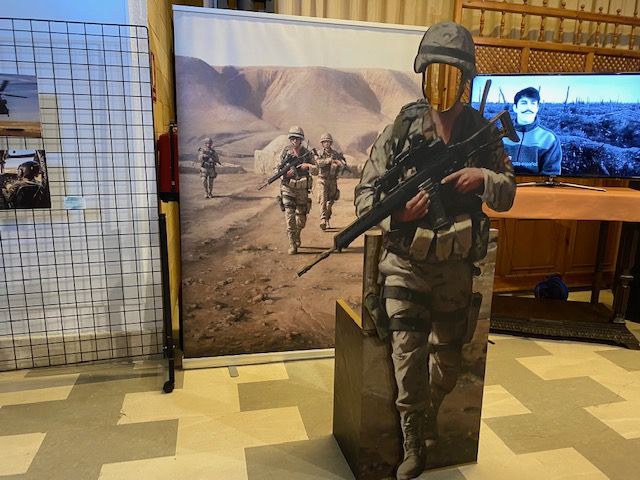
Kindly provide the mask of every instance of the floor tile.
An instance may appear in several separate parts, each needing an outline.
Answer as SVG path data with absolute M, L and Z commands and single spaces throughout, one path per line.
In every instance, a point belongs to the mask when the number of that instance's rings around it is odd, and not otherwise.
M 293 442 L 263 447 L 248 448 L 246 452 L 248 480 L 350 480 L 354 478 L 340 450 L 333 437 L 323 437 L 300 442 Z
M 179 455 L 171 457 L 161 457 L 152 459 L 105 464 L 100 473 L 99 480 L 139 480 L 143 479 L 166 480 L 186 479 L 193 480 L 247 480 L 244 449 L 236 448 L 223 451 L 186 455 Z
M 66 386 L 61 386 L 48 388 L 38 389 L 11 391 L 0 393 L 0 407 L 11 405 L 17 405 L 30 404 L 50 401 L 63 400 L 67 399 L 73 388 L 73 385 L 68 385 Z
M 237 383 L 243 383 L 260 382 L 278 380 L 288 380 L 289 376 L 286 368 L 284 362 L 278 362 L 266 364 L 241 366 L 237 367 L 238 377 L 233 377 L 233 380 Z
M 552 354 L 548 356 L 542 356 L 518 358 L 519 362 L 544 380 L 550 380 L 574 377 L 587 376 L 595 372 L 605 376 L 617 376 L 627 372 L 597 353 L 616 348 L 593 344 L 578 344 L 574 342 L 550 341 L 535 341 L 539 345 Z
M 591 377 L 600 384 L 604 386 L 622 398 L 629 401 L 640 401 L 640 372 L 626 372 L 622 374 L 613 376 L 607 375 L 602 375 L 598 373 L 592 374 Z
M 56 387 L 72 387 L 77 381 L 79 374 L 66 374 L 44 377 L 26 377 L 27 371 L 23 371 L 23 376 L 17 377 L 15 379 L 20 378 L 20 381 L 15 381 L 2 380 L 2 376 L 0 376 L 0 394 L 4 393 L 31 390 L 38 390 Z
M 640 439 L 640 419 L 638 418 L 640 410 L 640 401 L 629 401 L 605 405 L 601 405 L 585 408 L 589 413 L 604 423 L 619 434 L 626 439 Z
M 194 416 L 180 418 L 176 450 L 177 455 L 210 452 L 217 452 L 231 449 L 303 440 L 308 438 L 297 407 L 288 407 L 227 414 L 214 417 Z
M 533 453 L 517 455 L 489 428 L 483 423 L 480 436 L 480 445 L 478 463 L 458 468 L 467 480 L 485 480 L 507 479 L 530 480 L 561 480 L 607 480 L 606 476 L 575 450 L 571 448 L 541 451 Z M 429 479 L 428 475 L 424 477 Z
M 501 385 L 491 385 L 485 387 L 482 402 L 482 418 L 489 418 L 523 414 L 532 412 L 523 405 Z
M 236 385 L 231 383 L 211 385 L 206 388 L 190 388 L 176 389 L 170 394 L 165 394 L 159 391 L 143 392 L 126 394 L 122 406 L 121 417 L 117 424 L 125 424 L 167 419 L 176 419 L 185 417 L 218 416 L 233 412 L 239 412 L 240 410 Z
M 27 471 L 39 449 L 41 444 L 45 437 L 46 433 L 33 433 L 29 434 L 17 435 L 0 436 L 0 452 L 2 452 L 2 461 L 0 461 L 0 476 L 24 474 Z

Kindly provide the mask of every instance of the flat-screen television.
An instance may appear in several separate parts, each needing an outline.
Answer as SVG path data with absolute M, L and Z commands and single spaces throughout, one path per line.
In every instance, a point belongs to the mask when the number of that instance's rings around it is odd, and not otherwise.
M 517 175 L 632 178 L 640 176 L 640 74 L 621 73 L 617 74 L 506 74 L 478 75 L 473 82 L 471 92 L 471 105 L 478 110 L 483 102 L 483 115 L 489 119 L 504 109 L 509 110 L 520 141 L 503 140 L 506 151 L 511 157 Z M 483 96 L 487 83 L 489 87 L 484 103 Z

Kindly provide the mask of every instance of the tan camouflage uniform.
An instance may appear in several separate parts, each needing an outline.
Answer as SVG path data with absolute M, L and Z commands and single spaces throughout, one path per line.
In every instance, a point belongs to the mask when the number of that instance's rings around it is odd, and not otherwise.
M 287 231 L 289 242 L 294 251 L 301 245 L 300 233 L 306 224 L 307 216 L 311 209 L 311 200 L 309 196 L 313 183 L 309 170 L 298 169 L 294 169 L 294 177 L 289 177 L 285 174 L 282 178 L 280 189 L 285 216 Z M 276 172 L 285 166 L 290 156 L 303 158 L 305 163 L 315 164 L 315 161 L 311 152 L 303 146 L 300 147 L 299 155 L 296 155 L 291 146 L 286 146 L 281 155 L 281 161 L 274 171 Z
M 384 248 L 379 265 L 384 288 L 395 287 L 409 291 L 409 299 L 386 297 L 385 306 L 390 321 L 392 356 L 398 389 L 396 405 L 402 419 L 409 418 L 414 425 L 403 424 L 403 434 L 406 426 L 419 432 L 410 438 L 428 439 L 427 425 L 416 419 L 425 416 L 433 430 L 442 398 L 455 388 L 461 361 L 461 349 L 465 339 L 467 314 L 472 292 L 473 262 L 483 258 L 487 249 L 489 220 L 481 211 L 483 201 L 496 210 L 505 210 L 511 207 L 515 193 L 514 172 L 503 150 L 502 143 L 498 141 L 493 147 L 473 156 L 467 166 L 481 167 L 484 179 L 484 192 L 480 195 L 458 193 L 444 186 L 441 192 L 447 215 L 456 221 L 449 230 L 433 232 L 422 221 L 392 225 L 390 217 L 382 222 Z M 374 144 L 355 193 L 355 203 L 358 216 L 372 208 L 374 197 L 373 182 L 390 167 L 396 142 L 393 125 L 388 125 Z M 410 125 L 406 138 L 422 133 L 427 140 L 437 137 L 427 102 L 423 100 L 404 106 L 396 122 L 408 117 Z M 465 106 L 456 121 L 449 143 L 455 143 L 467 138 L 487 122 L 477 111 Z M 477 146 L 496 136 L 495 130 L 480 137 Z M 405 178 L 413 173 L 405 171 Z M 403 150 L 409 148 L 406 140 Z M 410 414 L 419 411 L 419 417 Z
M 198 160 L 200 164 L 200 172 L 206 198 L 212 198 L 212 189 L 214 181 L 217 176 L 216 165 L 221 165 L 217 152 L 212 148 L 210 143 L 204 143 L 206 144 L 198 149 Z
M 318 202 L 321 208 L 321 228 L 327 228 L 332 214 L 332 204 L 339 199 L 339 192 L 337 184 L 337 179 L 340 172 L 343 167 L 339 165 L 336 165 L 336 161 L 341 163 L 346 166 L 344 156 L 339 152 L 330 148 L 325 150 L 317 157 L 316 162 L 318 170 L 318 183 L 317 187 L 318 195 Z

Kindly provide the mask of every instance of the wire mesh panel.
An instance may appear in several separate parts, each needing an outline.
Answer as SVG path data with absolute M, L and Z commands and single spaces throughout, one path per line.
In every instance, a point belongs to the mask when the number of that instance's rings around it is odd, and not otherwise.
M 70 22 L 0 19 L 0 73 L 37 76 L 43 138 L 0 137 L 0 149 L 44 149 L 47 158 L 51 209 L 0 210 L 0 370 L 71 363 L 161 352 L 162 340 L 162 299 L 152 110 L 147 28 L 143 27 Z

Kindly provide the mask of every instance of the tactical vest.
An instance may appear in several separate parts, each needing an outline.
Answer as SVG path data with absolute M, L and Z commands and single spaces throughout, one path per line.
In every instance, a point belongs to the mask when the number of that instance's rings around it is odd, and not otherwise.
M 451 185 L 445 185 L 439 191 L 447 216 L 456 222 L 452 232 L 433 232 L 425 219 L 407 223 L 393 224 L 384 241 L 385 248 L 401 257 L 421 261 L 439 261 L 451 258 L 448 252 L 452 251 L 454 256 L 461 258 L 468 258 L 473 261 L 483 258 L 486 253 L 488 241 L 489 220 L 482 211 L 482 199 L 474 193 L 458 193 Z M 410 135 L 421 133 L 428 140 L 437 138 L 436 128 L 428 114 L 430 108 L 426 100 L 422 99 L 403 107 L 394 122 L 392 132 L 393 155 L 389 157 L 387 168 L 392 166 L 395 158 L 408 148 Z M 480 159 L 475 155 L 468 160 L 467 166 L 477 166 Z M 463 140 L 474 132 L 463 132 L 464 138 L 458 139 L 452 134 L 452 143 Z M 469 110 L 463 110 L 460 115 L 470 115 Z M 455 232 L 456 228 L 461 231 L 464 224 L 465 232 Z M 425 156 L 424 162 L 429 162 L 430 158 Z M 478 145 L 483 142 L 483 138 L 479 138 Z M 404 172 L 408 177 L 412 172 Z
M 318 173 L 321 178 L 337 178 L 341 167 L 337 167 L 333 165 L 326 166 L 318 166 Z M 339 152 L 332 150 L 329 155 L 324 151 L 318 158 L 324 160 L 326 159 L 337 160 L 344 160 L 343 155 Z
M 215 168 L 217 158 L 217 154 L 214 149 L 210 149 L 200 148 L 200 153 L 202 157 L 201 162 L 201 166 L 205 168 Z

